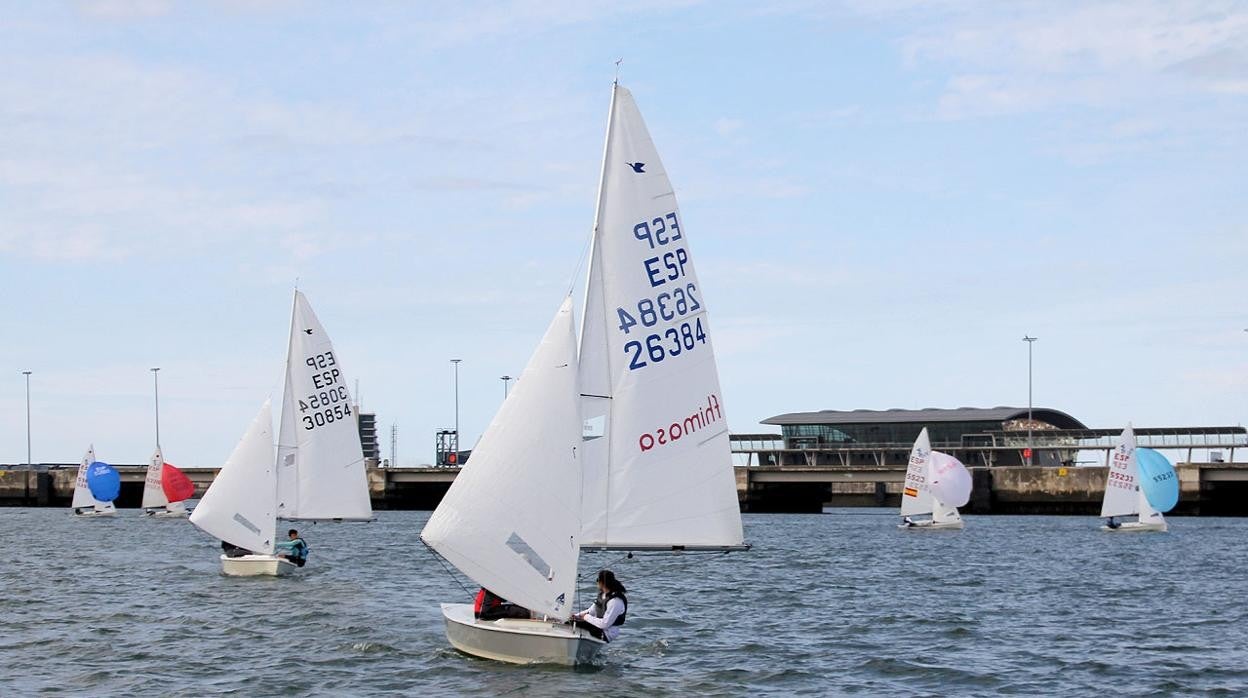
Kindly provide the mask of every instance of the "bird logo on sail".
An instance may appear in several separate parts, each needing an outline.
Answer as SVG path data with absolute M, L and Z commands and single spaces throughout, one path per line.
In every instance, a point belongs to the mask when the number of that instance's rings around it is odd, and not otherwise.
M 313 329 L 309 328 L 307 329 L 305 329 L 304 332 L 308 335 L 312 335 L 313 333 Z
M 645 163 L 641 162 L 634 163 L 625 163 L 630 166 L 635 173 L 644 173 L 644 169 Z

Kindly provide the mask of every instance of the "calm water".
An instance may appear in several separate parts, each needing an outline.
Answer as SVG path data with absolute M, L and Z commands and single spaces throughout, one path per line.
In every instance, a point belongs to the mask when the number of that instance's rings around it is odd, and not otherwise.
M 621 562 L 617 554 L 586 555 L 583 570 L 608 561 L 630 590 L 629 623 L 597 667 L 577 670 L 503 665 L 460 655 L 446 644 L 437 603 L 469 600 L 464 590 L 417 541 L 427 512 L 382 512 L 376 524 L 304 526 L 313 554 L 304 575 L 289 579 L 232 579 L 219 576 L 217 543 L 185 522 L 141 520 L 130 510 L 113 520 L 73 520 L 65 510 L 0 508 L 0 696 L 63 692 L 94 695 L 207 694 L 238 690 L 245 695 L 518 694 L 528 695 L 818 694 L 994 696 L 998 694 L 1144 696 L 1187 694 L 1239 695 L 1248 691 L 1248 583 L 1244 575 L 1248 519 L 1173 519 L 1169 535 L 1111 535 L 1095 530 L 1095 519 L 1066 517 L 969 517 L 966 532 L 899 532 L 890 511 L 856 509 L 809 516 L 752 515 L 744 519 L 753 551 L 734 555 L 647 556 Z

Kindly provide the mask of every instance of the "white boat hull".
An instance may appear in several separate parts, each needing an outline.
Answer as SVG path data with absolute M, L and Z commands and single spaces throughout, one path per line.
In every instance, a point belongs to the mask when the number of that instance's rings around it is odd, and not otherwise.
M 157 509 L 153 510 L 145 510 L 143 516 L 147 518 L 178 519 L 189 517 L 189 512 L 185 510 L 176 510 Z
M 551 663 L 571 666 L 590 662 L 606 643 L 573 626 L 552 621 L 517 619 L 504 619 L 484 621 L 475 620 L 472 604 L 442 604 L 441 608 L 445 619 L 447 638 L 455 648 L 470 655 L 498 661 L 519 664 Z
M 899 524 L 898 528 L 905 530 L 920 530 L 924 531 L 939 530 L 960 530 L 964 529 L 964 522 L 960 521 L 944 522 L 918 521 L 911 524 Z
M 1126 522 L 1112 528 L 1107 525 L 1102 526 L 1100 530 L 1111 532 L 1165 532 L 1169 529 L 1165 521 L 1148 523 L 1146 522 Z
M 226 576 L 288 576 L 298 569 L 295 564 L 285 559 L 272 555 L 264 555 L 251 554 L 238 557 L 220 556 L 223 572 Z
M 113 517 L 117 514 L 115 510 L 87 510 L 85 511 L 76 511 L 71 514 L 75 517 L 89 518 L 98 517 Z

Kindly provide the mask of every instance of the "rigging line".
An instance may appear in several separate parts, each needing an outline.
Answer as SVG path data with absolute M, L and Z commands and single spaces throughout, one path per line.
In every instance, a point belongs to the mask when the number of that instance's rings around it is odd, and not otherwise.
M 426 542 L 422 538 L 421 543 L 438 562 L 447 573 L 464 591 L 467 596 L 471 598 L 474 595 L 470 588 L 465 585 L 458 575 L 455 574 L 451 567 L 449 567 L 445 559 Z

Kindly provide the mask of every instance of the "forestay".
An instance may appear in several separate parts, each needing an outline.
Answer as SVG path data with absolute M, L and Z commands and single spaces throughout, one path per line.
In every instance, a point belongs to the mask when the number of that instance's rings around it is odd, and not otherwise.
M 150 460 L 146 473 L 144 488 L 141 505 L 145 509 L 163 507 L 170 503 L 163 488 L 164 457 L 161 450 L 158 446 Z
M 933 511 L 932 496 L 928 480 L 930 469 L 931 452 L 929 435 L 927 429 L 923 428 L 912 448 L 903 488 L 901 515 L 906 516 L 927 514 Z
M 1139 502 L 1142 496 L 1138 494 L 1138 470 L 1136 456 L 1136 440 L 1132 427 L 1128 426 L 1121 434 L 1120 441 L 1114 452 L 1109 465 L 1102 509 L 1100 516 L 1104 517 L 1132 515 L 1139 512 Z
M 369 520 L 372 516 L 361 442 L 344 372 L 330 340 L 304 295 L 295 291 L 278 447 L 277 475 L 278 487 L 278 517 L 286 519 L 346 519 Z
M 685 546 L 729 547 L 743 545 L 743 535 L 730 453 L 727 422 L 718 377 L 705 298 L 694 267 L 689 241 L 672 187 L 630 92 L 616 85 L 611 104 L 587 284 L 580 354 L 586 433 L 583 502 L 583 546 L 626 548 Z
M 276 523 L 275 506 L 276 481 L 274 469 L 271 402 L 267 399 L 190 517 L 191 523 L 213 536 L 249 551 L 270 554 L 274 552 L 273 535 Z
M 578 553 L 581 422 L 577 382 L 576 342 L 570 300 L 563 303 L 516 385 L 477 444 L 469 464 L 461 470 L 420 535 L 425 542 L 478 584 L 523 607 L 562 619 L 568 618 L 575 587 Z

